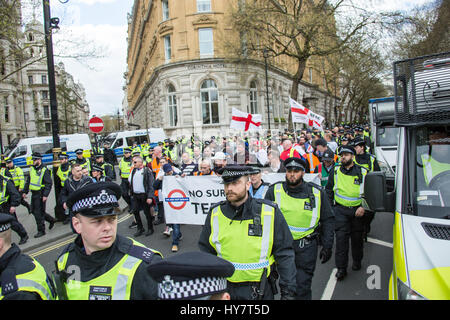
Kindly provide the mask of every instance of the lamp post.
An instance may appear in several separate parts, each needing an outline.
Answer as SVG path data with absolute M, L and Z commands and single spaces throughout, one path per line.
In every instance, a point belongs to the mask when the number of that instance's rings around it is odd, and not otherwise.
M 265 70 L 266 88 L 266 95 L 267 107 L 268 125 L 269 133 L 271 132 L 270 121 L 270 115 L 269 100 L 269 96 L 268 77 L 268 66 L 267 61 L 268 53 L 266 47 L 263 51 L 263 53 L 265 64 Z

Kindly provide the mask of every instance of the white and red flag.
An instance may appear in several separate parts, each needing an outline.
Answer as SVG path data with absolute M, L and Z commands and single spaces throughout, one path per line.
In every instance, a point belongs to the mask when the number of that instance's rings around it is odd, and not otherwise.
M 292 115 L 292 121 L 295 123 L 304 123 L 308 125 L 318 129 L 323 130 L 322 124 L 324 117 L 313 112 L 296 101 L 290 98 L 290 103 Z
M 235 108 L 232 108 L 232 119 L 230 123 L 230 128 L 232 128 L 246 131 L 253 130 L 261 130 L 262 115 L 258 114 L 251 114 L 243 112 Z

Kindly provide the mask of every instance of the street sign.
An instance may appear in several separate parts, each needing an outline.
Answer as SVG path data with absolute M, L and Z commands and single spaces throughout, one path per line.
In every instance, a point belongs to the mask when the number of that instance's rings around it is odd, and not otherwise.
M 100 133 L 104 128 L 104 124 L 102 119 L 98 117 L 94 117 L 89 120 L 89 124 L 88 125 L 90 130 L 94 133 Z

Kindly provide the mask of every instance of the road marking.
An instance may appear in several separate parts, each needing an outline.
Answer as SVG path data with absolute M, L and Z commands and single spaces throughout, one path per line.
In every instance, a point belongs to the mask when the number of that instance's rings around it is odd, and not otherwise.
M 331 300 L 337 281 L 336 277 L 337 269 L 338 268 L 334 268 L 331 274 L 327 284 L 321 298 L 321 300 Z
M 41 250 L 34 253 L 30 254 L 31 257 L 35 258 L 38 256 L 43 254 L 54 250 L 70 243 L 78 236 L 75 235 L 64 241 L 56 243 Z M 123 217 L 118 220 L 118 223 L 120 223 L 126 220 L 132 216 L 132 214 L 129 214 Z
M 391 243 L 376 239 L 368 237 L 367 240 L 369 242 L 380 245 L 391 248 L 393 248 L 393 244 Z

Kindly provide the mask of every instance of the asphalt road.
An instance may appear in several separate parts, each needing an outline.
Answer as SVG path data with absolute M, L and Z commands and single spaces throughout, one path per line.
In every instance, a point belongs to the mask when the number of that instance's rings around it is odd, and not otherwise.
M 334 275 L 336 271 L 334 263 L 334 255 L 326 264 L 322 264 L 318 261 L 312 285 L 312 299 L 317 300 L 388 300 L 388 289 L 389 277 L 392 270 L 392 229 L 394 216 L 390 213 L 377 213 L 372 224 L 372 230 L 367 243 L 365 243 L 362 269 L 358 271 L 353 271 L 349 268 L 347 277 L 342 282 L 336 282 Z M 72 235 L 35 250 L 26 252 L 38 260 L 50 274 L 54 269 L 55 261 L 62 250 L 76 235 Z M 162 234 L 165 227 L 163 224 L 155 226 L 155 234 L 147 237 L 143 235 L 134 239 L 162 253 L 165 258 L 176 253 L 171 253 L 171 239 Z M 180 228 L 183 236 L 179 246 L 179 252 L 198 251 L 197 242 L 202 226 L 184 225 Z M 132 220 L 131 215 L 123 213 L 119 218 L 118 233 L 124 236 L 132 237 L 136 230 L 128 228 Z M 145 218 L 141 212 L 142 217 L 145 226 Z

